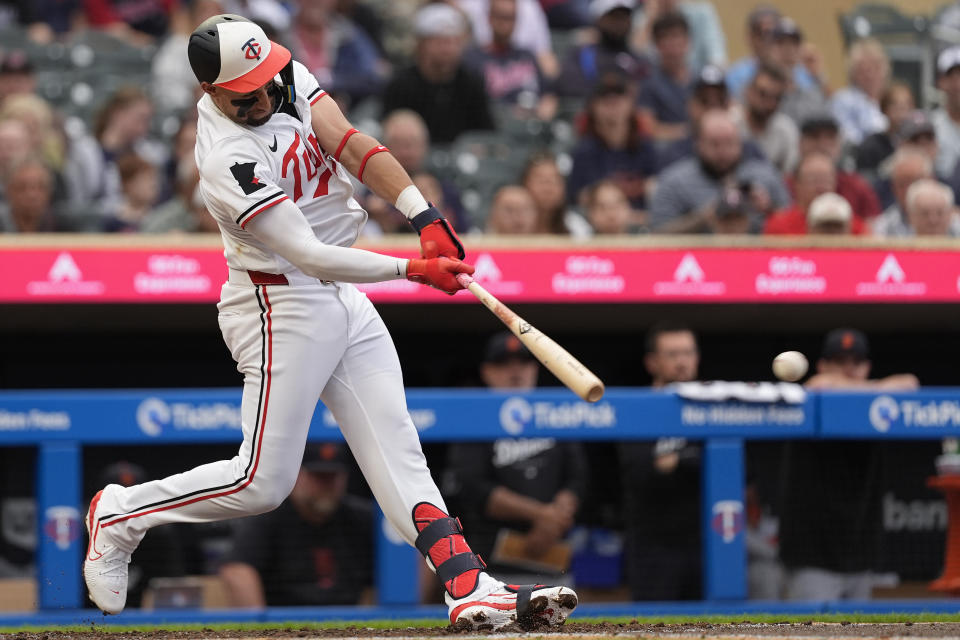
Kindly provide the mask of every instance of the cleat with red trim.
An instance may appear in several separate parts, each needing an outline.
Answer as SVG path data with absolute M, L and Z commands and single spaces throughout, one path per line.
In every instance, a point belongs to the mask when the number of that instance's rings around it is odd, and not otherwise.
M 506 585 L 482 572 L 476 589 L 464 598 L 456 599 L 447 593 L 446 597 L 451 625 L 460 630 L 497 630 L 514 623 L 524 630 L 530 630 L 561 626 L 578 604 L 576 593 L 568 587 L 561 587 L 541 585 Z
M 126 601 L 128 578 L 128 567 L 131 555 L 112 544 L 104 530 L 100 528 L 97 510 L 104 492 L 117 485 L 110 485 L 97 493 L 92 499 L 85 519 L 89 540 L 88 548 L 83 565 L 83 573 L 88 591 L 89 599 L 106 614 L 116 614 L 122 612 Z

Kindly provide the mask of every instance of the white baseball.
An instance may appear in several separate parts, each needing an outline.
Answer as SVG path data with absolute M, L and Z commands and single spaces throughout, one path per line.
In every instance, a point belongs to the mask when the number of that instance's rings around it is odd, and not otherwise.
M 778 354 L 773 361 L 772 368 L 775 375 L 778 379 L 789 382 L 794 382 L 800 379 L 807 373 L 808 367 L 808 362 L 805 356 L 801 353 L 797 351 L 788 351 Z

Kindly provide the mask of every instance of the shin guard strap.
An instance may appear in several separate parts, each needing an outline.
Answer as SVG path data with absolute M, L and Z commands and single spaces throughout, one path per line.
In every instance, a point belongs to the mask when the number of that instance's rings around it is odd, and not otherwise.
M 446 584 L 466 572 L 475 569 L 483 570 L 487 567 L 480 558 L 475 553 L 460 553 L 453 556 L 441 564 L 436 569 L 436 573 L 442 583 Z
M 463 531 L 457 519 L 450 517 L 436 519 L 421 531 L 416 540 L 415 545 L 422 555 L 427 556 L 431 548 L 443 538 L 453 535 L 462 535 Z

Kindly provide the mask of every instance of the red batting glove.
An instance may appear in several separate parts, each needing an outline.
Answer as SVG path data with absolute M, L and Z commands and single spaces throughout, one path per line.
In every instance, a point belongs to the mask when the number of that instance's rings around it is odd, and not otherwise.
M 431 206 L 413 218 L 410 223 L 420 235 L 421 253 L 424 258 L 433 258 L 441 256 L 451 258 L 463 259 L 465 255 L 464 248 L 458 236 L 449 223 L 435 207 Z
M 412 259 L 408 261 L 407 272 L 406 276 L 408 280 L 433 287 L 452 295 L 463 288 L 454 276 L 459 273 L 473 274 L 475 270 L 473 266 L 456 259 L 441 257 L 423 259 Z

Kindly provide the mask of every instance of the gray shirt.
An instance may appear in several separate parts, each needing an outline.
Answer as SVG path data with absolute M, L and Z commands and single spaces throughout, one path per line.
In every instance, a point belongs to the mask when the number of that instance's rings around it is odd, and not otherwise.
M 897 203 L 894 203 L 875 218 L 871 225 L 874 235 L 884 237 L 912 237 L 916 234 L 913 229 L 908 223 L 904 214 Z M 960 217 L 955 212 L 951 217 L 950 223 L 947 233 L 948 237 L 960 237 Z
M 949 176 L 953 175 L 960 153 L 960 123 L 955 122 L 944 109 L 937 109 L 931 113 L 931 120 L 934 126 L 938 149 L 938 155 L 936 161 L 936 168 L 939 175 Z
M 770 118 L 764 131 L 760 135 L 753 134 L 745 120 L 741 124 L 741 130 L 745 139 L 752 139 L 762 150 L 769 161 L 782 173 L 791 173 L 797 165 L 799 158 L 799 131 L 796 124 L 785 114 L 777 112 Z
M 703 171 L 699 158 L 694 157 L 673 163 L 661 175 L 650 208 L 650 226 L 655 231 L 667 224 L 681 217 L 699 210 L 717 198 L 724 181 L 715 179 Z M 789 193 L 781 177 L 769 163 L 755 160 L 740 161 L 731 179 L 736 183 L 747 183 L 760 185 L 766 189 L 770 196 L 774 210 L 788 206 L 791 200 Z

